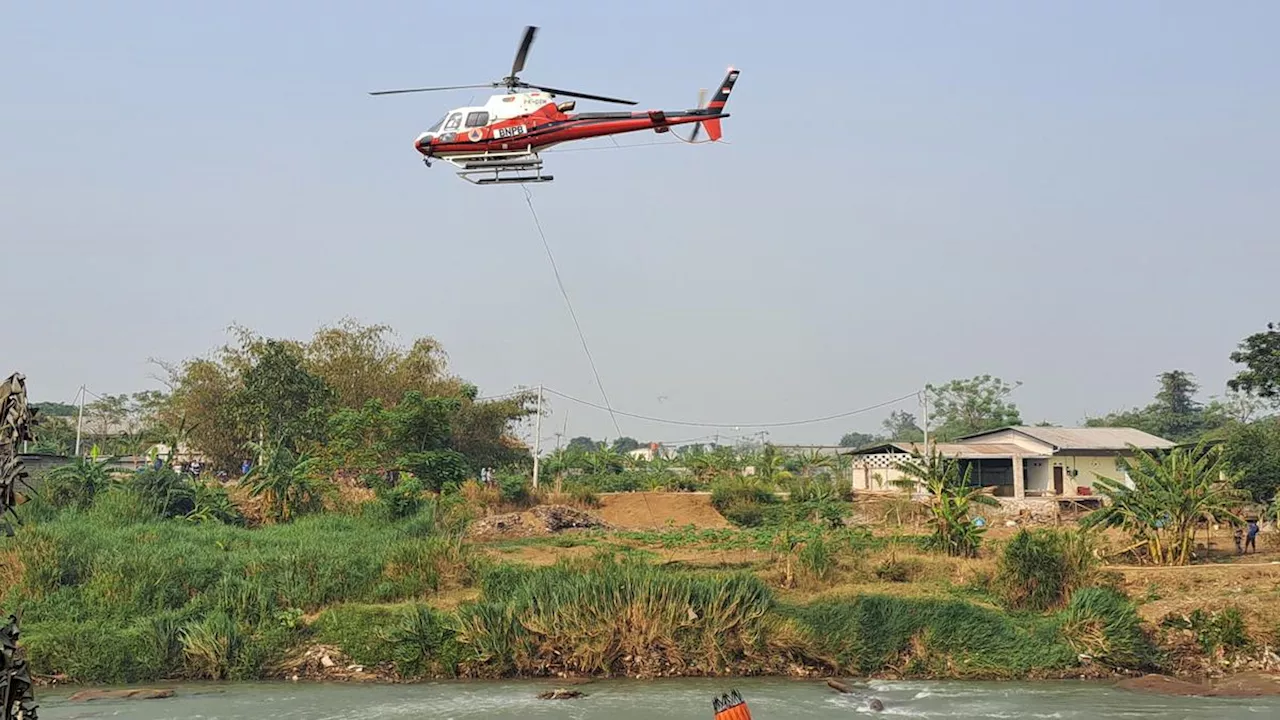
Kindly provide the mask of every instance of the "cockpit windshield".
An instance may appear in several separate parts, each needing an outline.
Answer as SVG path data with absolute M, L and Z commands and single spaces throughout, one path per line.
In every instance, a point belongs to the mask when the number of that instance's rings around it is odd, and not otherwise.
M 442 117 L 427 130 L 425 132 L 433 133 L 438 131 L 446 119 L 447 119 L 448 115 Z

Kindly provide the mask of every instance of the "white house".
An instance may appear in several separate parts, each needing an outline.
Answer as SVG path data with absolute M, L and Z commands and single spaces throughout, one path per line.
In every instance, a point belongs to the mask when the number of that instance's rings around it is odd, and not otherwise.
M 1173 448 L 1174 442 L 1131 428 L 1069 428 L 1017 426 L 984 432 L 961 438 L 952 443 L 930 443 L 940 454 L 959 460 L 970 473 L 971 483 L 992 488 L 995 496 L 1012 498 L 1041 497 L 1078 498 L 1092 496 L 1095 477 L 1125 478 L 1124 471 L 1119 461 L 1132 456 L 1131 445 L 1149 451 Z M 853 458 L 853 490 L 890 490 L 905 476 L 896 467 L 898 463 L 911 461 L 912 453 L 925 451 L 919 443 L 889 442 L 851 451 Z

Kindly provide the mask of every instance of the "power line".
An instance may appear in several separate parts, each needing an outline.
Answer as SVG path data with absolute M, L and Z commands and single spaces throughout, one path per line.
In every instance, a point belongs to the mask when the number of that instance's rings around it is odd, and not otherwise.
M 573 306 L 563 282 L 551 249 L 541 225 L 540 221 L 532 202 L 532 194 L 526 186 L 522 185 L 531 214 L 549 260 L 559 289 L 565 301 L 576 329 L 596 382 L 605 404 L 603 408 L 608 411 L 618 436 L 623 435 L 604 387 L 583 331 Z
M 718 428 L 775 428 L 814 424 L 853 416 L 889 406 L 917 396 L 918 392 L 914 392 L 883 402 L 849 411 L 811 419 L 769 423 L 715 423 L 688 421 L 660 418 L 617 410 L 577 398 L 550 388 L 545 388 L 546 392 L 576 403 L 602 410 L 607 410 L 613 414 L 661 424 L 691 427 Z

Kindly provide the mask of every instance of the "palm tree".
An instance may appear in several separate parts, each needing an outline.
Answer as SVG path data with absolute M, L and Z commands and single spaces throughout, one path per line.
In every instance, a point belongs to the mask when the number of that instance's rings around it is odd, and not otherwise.
M 970 484 L 970 466 L 961 474 L 958 460 L 943 456 L 935 449 L 926 457 L 915 451 L 911 460 L 896 463 L 894 467 L 906 477 L 894 483 L 910 490 L 922 485 L 930 500 L 930 524 L 934 527 L 928 543 L 933 549 L 939 549 L 954 557 L 975 557 L 985 529 L 974 524 L 970 513 L 973 505 L 998 506 L 999 502 L 981 488 Z
M 310 474 L 317 460 L 306 455 L 296 455 L 281 442 L 266 446 L 255 443 L 249 443 L 253 452 L 262 456 L 264 461 L 253 467 L 245 478 L 251 495 L 264 498 L 271 518 L 278 522 L 285 522 L 297 515 L 319 509 L 323 501 L 322 489 Z
M 775 483 L 789 479 L 794 475 L 786 468 L 786 456 L 782 453 L 777 451 L 776 447 L 771 444 L 766 444 L 760 454 L 753 460 L 756 476 L 766 483 Z
M 803 475 L 809 477 L 819 471 L 826 470 L 832 468 L 836 465 L 836 457 L 832 455 L 822 453 L 821 450 L 815 448 L 807 451 L 802 451 L 799 456 Z
M 71 462 L 52 469 L 45 475 L 44 494 L 49 503 L 56 507 L 73 507 L 84 510 L 90 507 L 98 494 L 108 488 L 113 481 L 108 465 L 112 458 L 99 459 L 96 446 L 88 457 L 76 457 Z
M 1106 501 L 1103 507 L 1085 516 L 1081 524 L 1085 527 L 1121 527 L 1133 537 L 1152 563 L 1162 565 L 1185 565 L 1191 563 L 1194 536 L 1200 523 L 1227 520 L 1238 523 L 1242 521 L 1233 510 L 1246 498 L 1224 475 L 1220 446 L 1206 447 L 1202 442 L 1193 449 L 1175 448 L 1166 452 L 1150 452 L 1131 446 L 1134 457 L 1127 472 L 1133 487 L 1120 480 L 1102 476 L 1096 478 L 1094 487 Z

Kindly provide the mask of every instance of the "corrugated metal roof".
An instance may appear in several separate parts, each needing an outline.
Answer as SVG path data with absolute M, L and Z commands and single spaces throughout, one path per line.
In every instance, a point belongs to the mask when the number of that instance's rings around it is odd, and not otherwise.
M 1047 455 L 1031 452 L 1024 448 L 1013 444 L 993 443 L 930 443 L 931 447 L 944 456 L 961 459 L 1011 459 L 1015 454 L 1026 458 L 1048 457 Z M 909 454 L 915 452 L 924 453 L 923 443 L 888 442 L 849 452 L 853 455 L 881 454 L 885 452 L 897 451 Z
M 1176 443 L 1133 428 L 1120 427 L 1108 428 L 1074 428 L 1018 426 L 973 435 L 960 439 L 966 443 L 1003 430 L 1013 430 L 1053 446 L 1059 450 L 1082 450 L 1115 451 L 1127 450 L 1132 445 L 1144 449 L 1159 449 L 1175 447 Z

